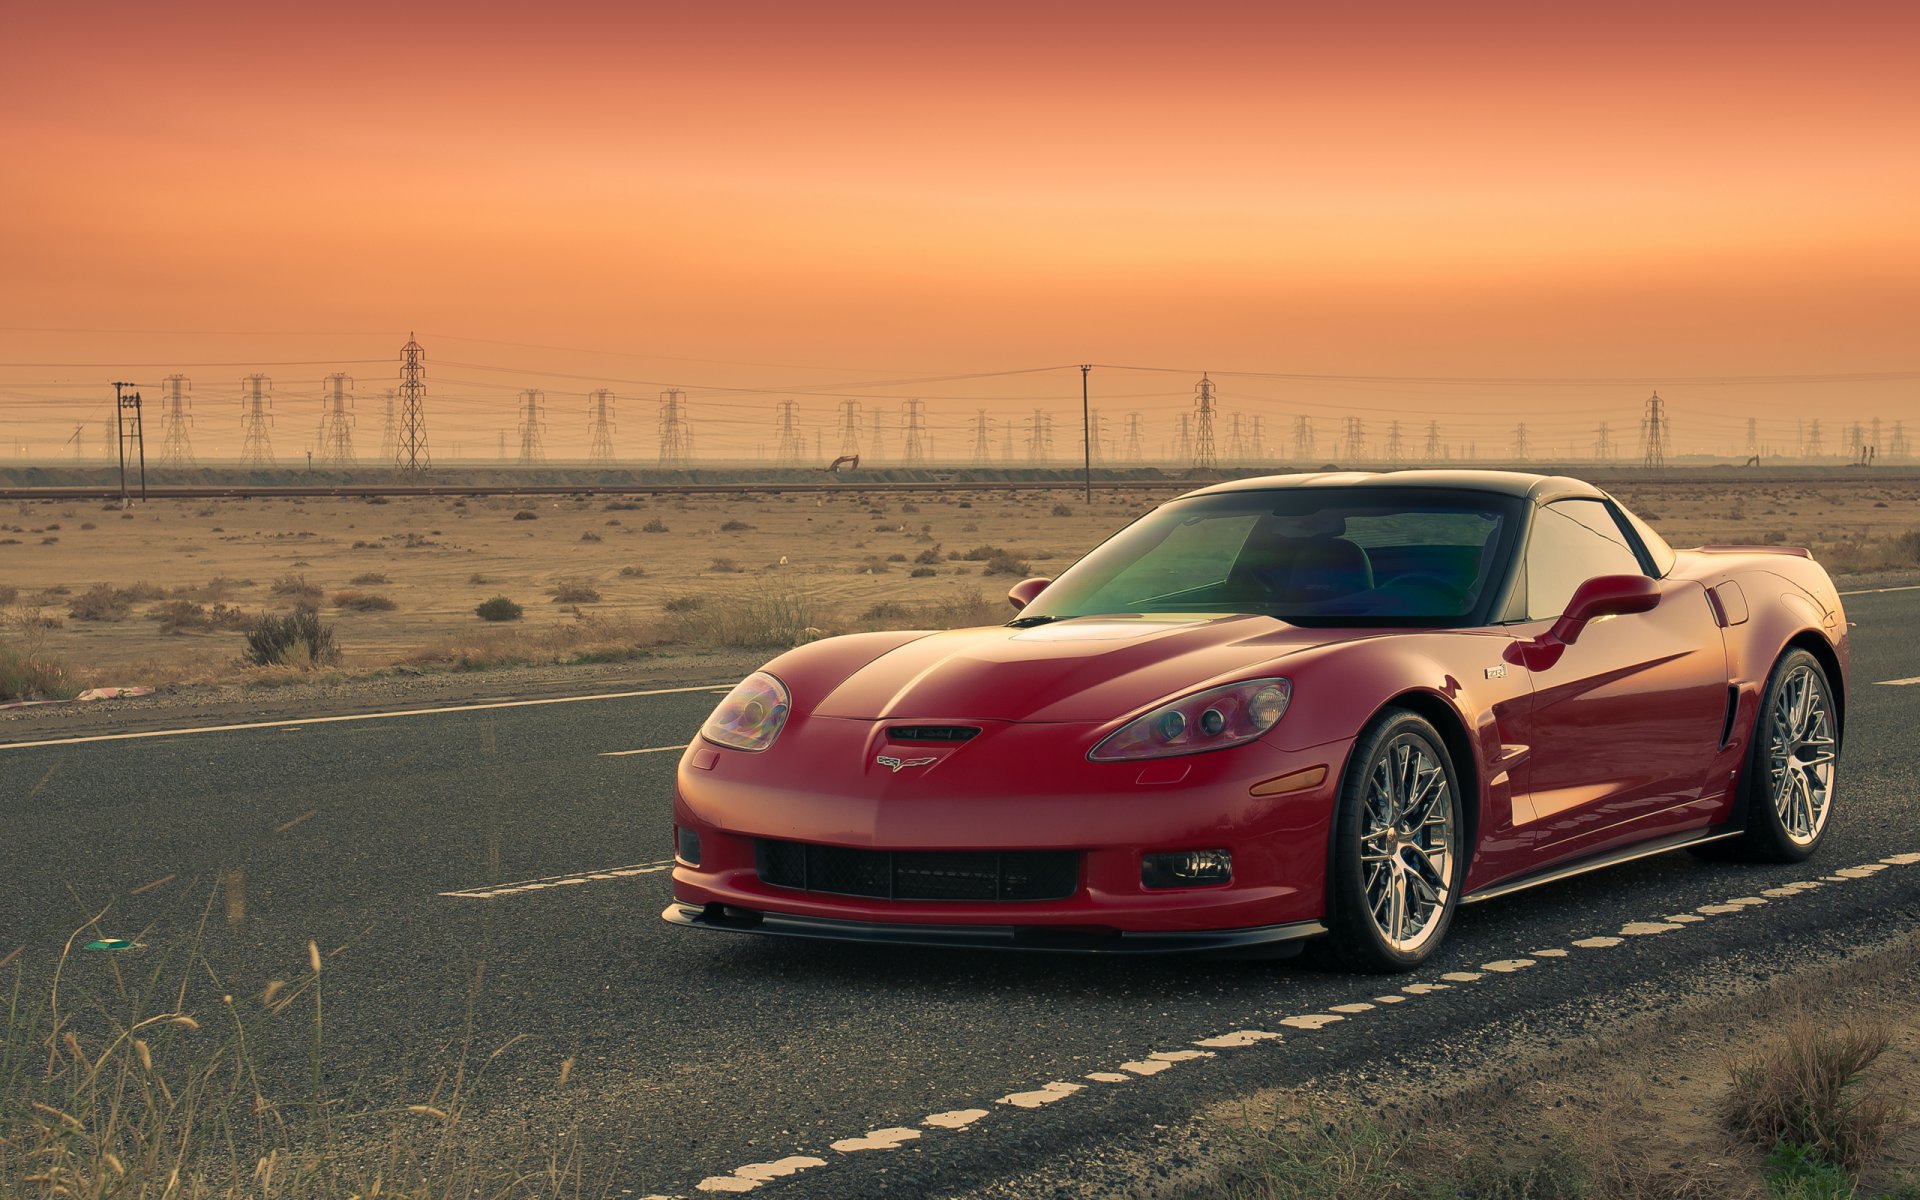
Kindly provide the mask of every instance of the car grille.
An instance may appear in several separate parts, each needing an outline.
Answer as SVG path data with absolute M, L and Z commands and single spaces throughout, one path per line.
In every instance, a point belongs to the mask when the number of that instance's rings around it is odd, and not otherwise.
M 896 851 L 856 849 L 764 840 L 757 843 L 758 876 L 770 885 L 810 891 L 900 900 L 1021 901 L 1056 899 L 1071 895 L 1079 885 L 1079 853 L 1070 851 Z
M 888 739 L 893 742 L 930 743 L 966 742 L 981 732 L 978 727 L 963 726 L 891 726 L 886 731 Z

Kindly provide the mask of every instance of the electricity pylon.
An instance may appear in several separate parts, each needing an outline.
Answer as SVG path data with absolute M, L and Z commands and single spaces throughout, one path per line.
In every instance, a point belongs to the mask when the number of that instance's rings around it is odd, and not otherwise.
M 545 463 L 543 444 L 544 418 L 544 393 L 537 389 L 529 389 L 520 393 L 519 441 L 520 447 L 518 461 L 519 466 L 534 466 Z
M 1443 456 L 1441 435 L 1437 421 L 1430 421 L 1426 432 L 1425 453 L 1425 459 L 1429 462 L 1440 461 Z
M 669 389 L 661 394 L 659 426 L 659 464 L 665 466 L 685 466 L 691 458 L 691 434 L 688 420 L 684 412 L 684 395 L 679 389 Z
M 271 401 L 269 393 L 271 382 L 263 374 L 255 373 L 242 380 L 243 430 L 243 442 L 241 454 L 241 466 L 251 468 L 272 467 L 274 460 L 268 430 L 271 423 L 269 412 Z
M 1394 464 L 1400 462 L 1402 454 L 1402 447 L 1401 424 L 1396 420 L 1390 423 L 1385 450 L 1387 461 Z
M 1045 411 L 1036 409 L 1027 423 L 1028 461 L 1036 465 L 1050 459 L 1052 450 L 1051 415 Z
M 191 422 L 190 383 L 183 375 L 175 374 L 165 378 L 162 385 L 161 408 L 162 442 L 158 465 L 177 468 L 187 468 L 195 465 L 188 432 Z M 78 442 L 76 433 L 76 454 L 78 454 Z
M 860 449 L 858 422 L 860 410 L 859 401 L 847 398 L 840 403 L 841 418 L 839 455 L 859 457 Z
M 427 471 L 431 465 L 424 411 L 425 394 L 424 351 L 412 334 L 403 348 L 400 395 L 401 411 L 395 446 L 395 464 L 402 472 L 414 475 Z
M 1137 463 L 1142 461 L 1144 456 L 1142 441 L 1141 419 L 1139 412 L 1130 412 L 1127 416 L 1125 441 L 1122 456 L 1125 461 Z
M 971 463 L 976 466 L 984 466 L 990 463 L 989 442 L 989 418 L 985 409 L 978 409 L 976 415 Z
M 345 374 L 336 372 L 324 380 L 321 418 L 316 459 L 320 464 L 344 467 L 354 464 L 351 428 L 348 412 L 352 401 L 350 389 L 353 381 Z
M 1304 463 L 1315 457 L 1315 433 L 1312 419 L 1307 416 L 1301 416 L 1296 419 L 1294 438 L 1295 456 Z
M 1203 378 L 1195 387 L 1195 424 L 1193 432 L 1192 467 L 1196 470 L 1212 470 L 1217 468 L 1217 457 L 1214 434 L 1214 420 L 1216 413 L 1216 401 L 1215 386 L 1203 372 Z
M 778 423 L 776 429 L 776 444 L 775 461 L 778 466 L 799 466 L 805 456 L 805 446 L 796 421 L 797 400 L 786 398 L 778 402 Z
M 612 436 L 615 426 L 613 416 L 616 397 L 609 389 L 601 388 L 589 394 L 590 444 L 588 460 L 591 465 L 610 466 L 614 464 L 615 458 Z
M 1517 462 L 1524 462 L 1528 461 L 1530 454 L 1529 433 L 1527 423 L 1519 423 L 1514 427 L 1512 446 L 1513 459 Z
M 1655 391 L 1648 400 L 1642 424 L 1643 464 L 1646 468 L 1665 469 L 1670 430 L 1664 402 Z
M 1603 421 L 1598 426 L 1595 433 L 1594 452 L 1595 461 L 1606 462 L 1611 461 L 1615 454 L 1608 423 Z
M 904 430 L 902 460 L 905 465 L 913 466 L 926 465 L 926 435 L 924 402 L 918 399 L 909 399 L 902 404 Z

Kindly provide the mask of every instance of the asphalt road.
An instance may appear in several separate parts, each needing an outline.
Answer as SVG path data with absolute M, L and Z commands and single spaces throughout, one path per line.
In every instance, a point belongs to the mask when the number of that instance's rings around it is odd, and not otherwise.
M 1920 590 L 1848 597 L 1855 638 L 1853 698 L 1835 820 L 1821 855 L 1803 866 L 1750 868 L 1669 855 L 1464 909 L 1438 959 L 1412 977 L 1359 979 L 1286 963 L 1119 960 L 814 945 L 669 928 L 657 916 L 669 898 L 668 793 L 676 752 L 692 734 L 717 693 L 694 690 L 0 749 L 0 959 L 17 945 L 31 995 L 76 927 L 105 908 L 104 931 L 138 938 L 118 966 L 154 960 L 205 922 L 205 953 L 237 996 L 304 973 L 309 938 L 327 951 L 328 1075 L 404 1092 L 423 1088 L 468 1035 L 482 1054 L 513 1041 L 482 1083 L 475 1119 L 534 1134 L 578 1123 L 588 1148 L 633 1196 L 736 1192 L 769 1175 L 760 1194 L 842 1196 L 1041 1191 L 1050 1163 L 1069 1162 L 1086 1187 L 1088 1146 L 1145 1139 L 1202 1105 L 1248 1092 L 1420 1060 L 1518 1027 L 1545 1041 L 1577 1039 L 1597 1014 L 1660 1003 L 1920 926 L 1920 824 L 1915 807 L 1920 686 L 1877 686 L 1875 681 L 1920 678 Z M 104 974 L 110 955 L 79 955 L 68 965 L 77 984 Z M 295 1077 L 304 1061 L 303 1025 L 278 1049 Z

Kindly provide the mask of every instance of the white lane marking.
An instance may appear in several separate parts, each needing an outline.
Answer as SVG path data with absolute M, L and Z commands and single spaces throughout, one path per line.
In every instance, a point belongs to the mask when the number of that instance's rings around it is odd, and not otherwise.
M 566 875 L 480 886 L 472 888 L 438 893 L 442 897 L 485 899 L 557 887 L 583 885 L 589 882 L 623 878 L 670 870 L 674 860 L 656 860 L 652 862 L 571 873 Z
M 1458 983 L 1474 982 L 1482 977 L 1481 973 L 1468 971 L 1456 971 L 1442 974 L 1441 978 L 1447 982 Z
M 20 742 L 0 743 L 0 751 L 112 741 L 146 739 L 208 733 L 281 728 L 442 714 L 703 692 L 728 691 L 732 685 L 703 685 L 698 686 L 447 706 L 374 713 L 367 713 L 109 734 Z
M 733 1193 L 752 1191 L 768 1181 L 793 1175 L 803 1170 L 827 1165 L 826 1160 L 812 1156 L 792 1155 L 772 1162 L 747 1164 L 738 1168 L 728 1175 L 708 1177 L 695 1186 L 701 1191 Z
M 1671 923 L 1642 921 L 1628 923 L 1621 928 L 1620 934 L 1624 936 L 1651 936 L 1681 929 L 1683 925 Z
M 1879 588 L 1875 588 L 1838 592 L 1840 596 L 1853 596 L 1886 592 L 1897 592 L 1911 590 L 1920 590 L 1920 585 L 1904 585 Z
M 1175 1062 L 1196 1057 L 1194 1050 L 1150 1053 L 1144 1060 L 1122 1064 L 1126 1071 L 1092 1071 L 1083 1078 L 1104 1083 L 1136 1082 L 1164 1071 Z M 805 1167 L 825 1165 L 822 1160 L 796 1157 L 771 1164 L 749 1164 L 726 1176 L 709 1177 L 697 1186 L 707 1191 L 747 1191 L 759 1185 L 753 1173 L 795 1162 L 804 1166 L 777 1172 L 784 1175 Z M 996 1103 L 1022 1109 L 1036 1109 L 1084 1090 L 1084 1084 L 1055 1081 L 1037 1090 L 1003 1096 Z M 1222 1049 L 1243 1048 L 1269 1041 L 1284 1041 L 1279 1035 L 1260 1030 L 1240 1030 L 1195 1040 L 1192 1045 Z M 1530 957 L 1483 963 L 1482 972 L 1501 975 L 1541 964 L 1537 961 L 1570 958 L 1570 950 L 1555 947 L 1529 951 Z M 1821 877 L 1833 883 L 1865 878 L 1889 866 L 1920 865 L 1920 852 L 1907 852 L 1870 864 L 1840 869 L 1839 874 Z M 1370 1007 L 1357 1003 L 1333 1006 L 1335 1012 L 1304 1014 L 1281 1019 L 1278 1023 L 1288 1027 L 1315 1030 L 1342 1019 L 1336 1011 Z M 966 1109 L 928 1116 L 921 1124 L 938 1129 L 961 1129 L 988 1114 L 986 1109 Z M 1409 983 L 1399 993 L 1374 997 L 1376 1004 L 1400 1003 L 1454 987 L 1444 983 Z M 1697 912 L 1734 913 L 1769 902 L 1759 897 L 1739 897 L 1725 903 L 1701 906 Z M 1625 936 L 1595 936 L 1575 940 L 1569 944 L 1581 948 L 1605 948 L 1624 944 Z M 1635 922 L 1626 927 L 1645 926 L 1657 933 L 1687 928 L 1685 921 L 1677 917 L 1661 922 Z M 1813 881 L 1803 881 L 1787 895 L 1801 894 L 1812 889 Z M 1479 980 L 1487 976 L 1476 972 L 1454 972 L 1451 976 Z M 882 1130 L 866 1135 L 873 1139 L 899 1130 Z M 867 1139 L 846 1139 L 844 1144 L 864 1143 Z
M 922 1124 L 935 1128 L 953 1130 L 963 1129 L 988 1115 L 988 1110 L 974 1108 L 931 1114 L 922 1120 Z
M 684 750 L 688 744 L 679 744 L 679 745 L 599 753 L 600 757 L 614 757 L 640 755 Z
M 910 1141 L 918 1140 L 922 1135 L 918 1129 L 903 1127 L 893 1127 L 873 1131 L 862 1137 L 842 1139 L 831 1143 L 831 1148 L 837 1152 L 848 1153 L 872 1150 L 893 1150 Z
M 1896 679 L 1875 681 L 1877 686 L 1907 686 L 1920 684 L 1920 676 Z
M 1329 1012 L 1347 1015 L 1354 1015 L 1374 1010 L 1376 1005 L 1366 1002 L 1351 1002 L 1330 1006 Z
M 1086 1085 L 1056 1080 L 1036 1090 L 1014 1093 L 999 1099 L 997 1103 L 1024 1109 L 1031 1109 L 1055 1102 L 1084 1089 Z

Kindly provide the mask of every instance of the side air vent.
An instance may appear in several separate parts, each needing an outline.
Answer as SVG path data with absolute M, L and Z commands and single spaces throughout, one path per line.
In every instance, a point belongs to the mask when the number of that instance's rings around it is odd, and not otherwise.
M 1729 684 L 1727 691 L 1727 702 L 1720 745 L 1723 749 L 1730 744 L 1734 731 L 1739 699 L 1739 688 Z
M 978 727 L 941 725 L 889 726 L 887 732 L 888 739 L 895 742 L 924 743 L 955 743 L 969 741 L 981 732 Z

